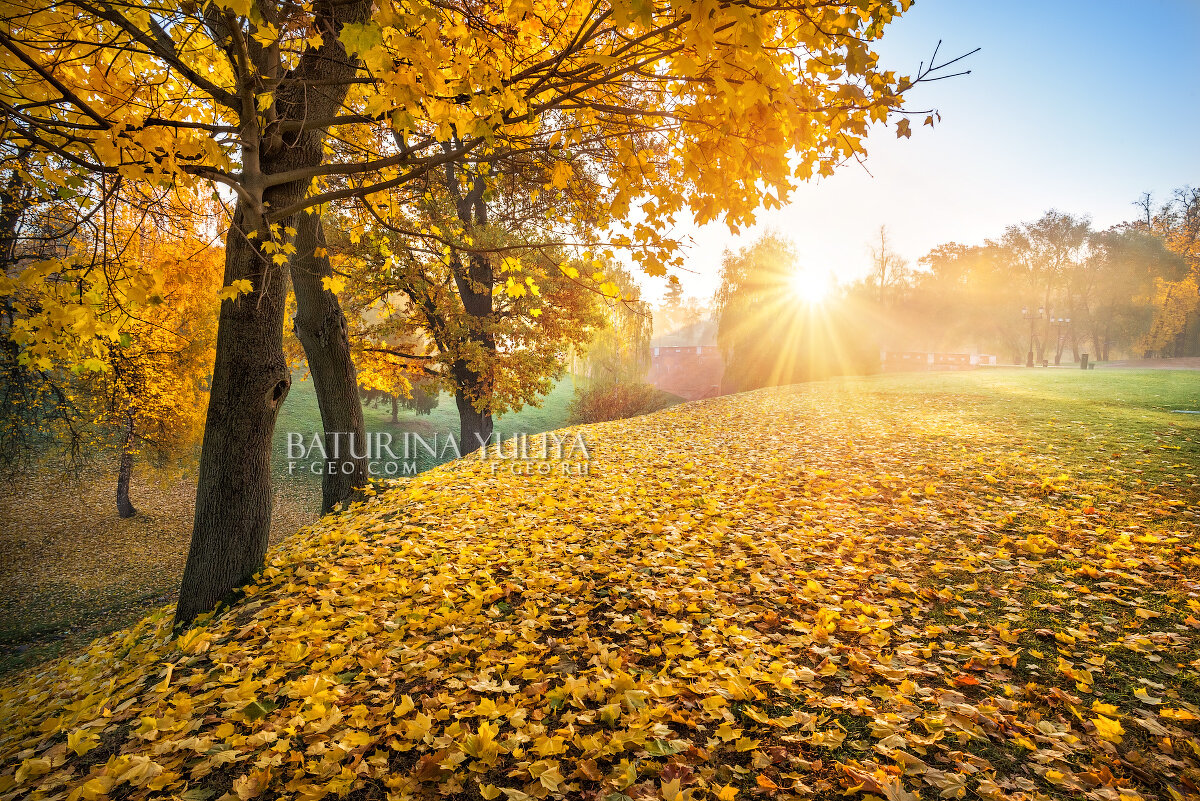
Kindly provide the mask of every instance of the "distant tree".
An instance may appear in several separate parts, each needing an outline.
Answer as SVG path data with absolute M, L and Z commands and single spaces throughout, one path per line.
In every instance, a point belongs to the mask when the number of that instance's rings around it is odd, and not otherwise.
M 649 304 L 642 300 L 640 287 L 627 271 L 614 266 L 607 266 L 602 273 L 619 289 L 616 297 L 597 296 L 596 301 L 603 321 L 590 333 L 590 340 L 582 347 L 580 363 L 584 376 L 591 382 L 604 383 L 638 383 L 645 377 L 650 365 L 650 343 L 653 333 L 654 317 Z
M 1166 356 L 1200 355 L 1200 241 L 1200 189 L 1185 186 L 1175 191 L 1170 199 L 1156 209 L 1149 194 L 1144 195 L 1138 204 L 1142 211 L 1140 218 L 1131 226 L 1161 239 L 1164 247 L 1182 261 L 1183 273 L 1177 276 L 1158 276 L 1153 297 L 1153 314 L 1149 330 L 1140 345 L 1145 353 Z
M 419 415 L 429 415 L 439 406 L 440 392 L 433 381 L 422 377 L 413 377 L 408 379 L 408 394 L 404 394 L 372 388 L 360 388 L 363 407 L 390 407 L 392 423 L 399 423 L 399 411 L 402 407 Z
M 972 346 L 983 352 L 1016 353 L 1022 350 L 1028 327 L 1023 325 L 1020 310 L 1025 294 L 1005 266 L 1000 249 L 992 243 L 976 246 L 949 243 L 937 247 L 919 259 L 922 271 L 914 273 L 912 290 L 905 306 L 905 324 L 908 330 L 919 333 L 920 348 L 952 350 Z
M 1038 362 L 1045 359 L 1052 326 L 1051 318 L 1057 316 L 1076 316 L 1076 299 L 1070 292 L 1069 276 L 1085 257 L 1090 225 L 1087 219 L 1051 210 L 1035 221 L 1010 226 L 1000 241 L 1001 254 L 1013 276 L 1024 284 L 1026 305 L 1030 310 L 1040 308 L 1045 311 L 1036 326 L 1039 331 L 1035 344 Z
M 882 305 L 891 305 L 897 301 L 900 288 L 906 285 L 911 277 L 911 271 L 907 262 L 891 248 L 888 238 L 886 226 L 881 226 L 878 235 L 878 246 L 871 246 L 871 266 L 870 281 L 875 291 L 875 300 Z
M 709 318 L 711 311 L 699 298 L 683 295 L 683 285 L 676 280 L 669 284 L 663 301 L 654 311 L 653 327 L 655 335 L 666 335 Z
M 1089 235 L 1087 256 L 1075 265 L 1069 276 L 1069 291 L 1074 300 L 1072 329 L 1081 333 L 1076 341 L 1088 340 L 1095 359 L 1108 360 L 1113 347 L 1147 349 L 1149 338 L 1162 339 L 1167 327 L 1160 325 L 1159 334 L 1151 335 L 1159 294 L 1186 277 L 1188 270 L 1183 259 L 1169 250 L 1164 239 L 1136 225 L 1123 225 Z M 1175 335 L 1172 329 L 1164 338 L 1171 339 Z
M 129 198 L 125 191 L 115 191 L 99 201 L 82 223 L 50 237 L 59 227 L 44 220 L 59 216 L 61 208 L 42 208 L 25 223 L 30 240 L 13 244 L 18 257 L 9 265 L 20 272 L 19 286 L 9 297 L 14 316 L 5 320 L 7 371 L 26 394 L 22 402 L 35 404 L 34 416 L 5 416 L 6 438 L 14 426 L 48 424 L 41 431 L 46 454 L 61 443 L 74 458 L 90 459 L 115 449 L 118 457 L 116 504 L 121 518 L 135 514 L 129 493 L 135 457 L 143 453 L 159 461 L 189 459 L 200 440 L 215 341 L 217 298 L 221 283 L 221 254 L 212 241 L 220 208 L 188 192 Z M 64 254 L 61 258 L 38 258 L 49 248 Z M 90 203 L 96 198 L 85 192 L 78 202 Z M 128 275 L 142 276 L 142 281 L 121 280 Z

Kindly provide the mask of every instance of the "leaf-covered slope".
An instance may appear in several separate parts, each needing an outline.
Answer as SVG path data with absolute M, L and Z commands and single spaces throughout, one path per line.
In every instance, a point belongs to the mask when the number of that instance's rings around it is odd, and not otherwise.
M 415 477 L 288 540 L 241 603 L 172 640 L 166 612 L 96 643 L 86 654 L 13 679 L 0 692 L 0 797 L 318 798 L 353 793 L 362 798 L 719 798 L 854 793 L 898 799 L 976 794 L 988 798 L 1085 795 L 1102 801 L 1194 794 L 1197 783 L 1196 575 L 1195 520 L 1177 501 L 1112 473 L 1103 483 L 1060 474 L 1006 445 L 989 420 L 963 414 L 970 397 L 876 393 L 865 383 L 767 391 L 681 406 L 648 417 L 585 428 L 592 458 L 589 475 L 525 475 L 470 459 Z

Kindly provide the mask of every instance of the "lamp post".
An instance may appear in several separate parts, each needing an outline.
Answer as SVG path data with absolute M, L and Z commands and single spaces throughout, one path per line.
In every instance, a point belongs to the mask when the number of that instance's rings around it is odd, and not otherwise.
M 1034 367 L 1034 347 L 1035 327 L 1036 321 L 1041 319 L 1045 313 L 1044 307 L 1039 307 L 1036 314 L 1027 307 L 1023 307 L 1022 312 L 1023 318 L 1030 321 L 1030 336 L 1029 347 L 1026 367 Z
M 1071 319 L 1068 317 L 1050 318 L 1056 327 L 1056 342 L 1055 365 L 1058 366 L 1061 360 L 1062 340 L 1062 330 L 1064 325 L 1069 326 Z

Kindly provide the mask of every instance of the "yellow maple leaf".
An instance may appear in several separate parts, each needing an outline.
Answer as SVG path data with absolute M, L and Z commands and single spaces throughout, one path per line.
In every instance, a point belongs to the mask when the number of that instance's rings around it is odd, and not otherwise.
M 1097 734 L 1104 739 L 1116 743 L 1120 743 L 1124 732 L 1123 728 L 1119 721 L 1100 715 L 1092 720 L 1097 730 Z
M 69 732 L 67 738 L 67 744 L 68 748 L 78 755 L 82 755 L 86 753 L 99 745 L 99 739 L 98 735 L 85 729 L 80 728 Z

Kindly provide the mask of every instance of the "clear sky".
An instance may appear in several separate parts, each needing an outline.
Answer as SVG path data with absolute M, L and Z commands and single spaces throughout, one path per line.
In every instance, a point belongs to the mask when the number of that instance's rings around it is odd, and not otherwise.
M 1043 0 L 918 0 L 909 12 L 891 26 L 877 48 L 886 67 L 911 76 L 942 39 L 940 58 L 982 48 L 963 65 L 971 75 L 919 86 L 909 92 L 910 109 L 937 108 L 943 119 L 935 131 L 914 121 L 912 139 L 896 140 L 893 128 L 880 128 L 870 137 L 866 169 L 849 164 L 831 178 L 802 187 L 788 207 L 762 215 L 756 230 L 735 238 L 721 225 L 685 229 L 693 238 L 682 280 L 686 294 L 708 299 L 717 286 L 722 250 L 746 244 L 766 225 L 790 237 L 807 269 L 831 269 L 844 282 L 866 271 L 870 242 L 886 224 L 894 248 L 911 262 L 944 241 L 975 243 L 999 236 L 1008 224 L 1036 218 L 1049 208 L 1090 216 L 1102 228 L 1137 215 L 1132 203 L 1146 190 L 1165 198 L 1175 186 L 1200 184 L 1200 0 Z M 647 280 L 648 295 L 658 298 L 664 282 Z

